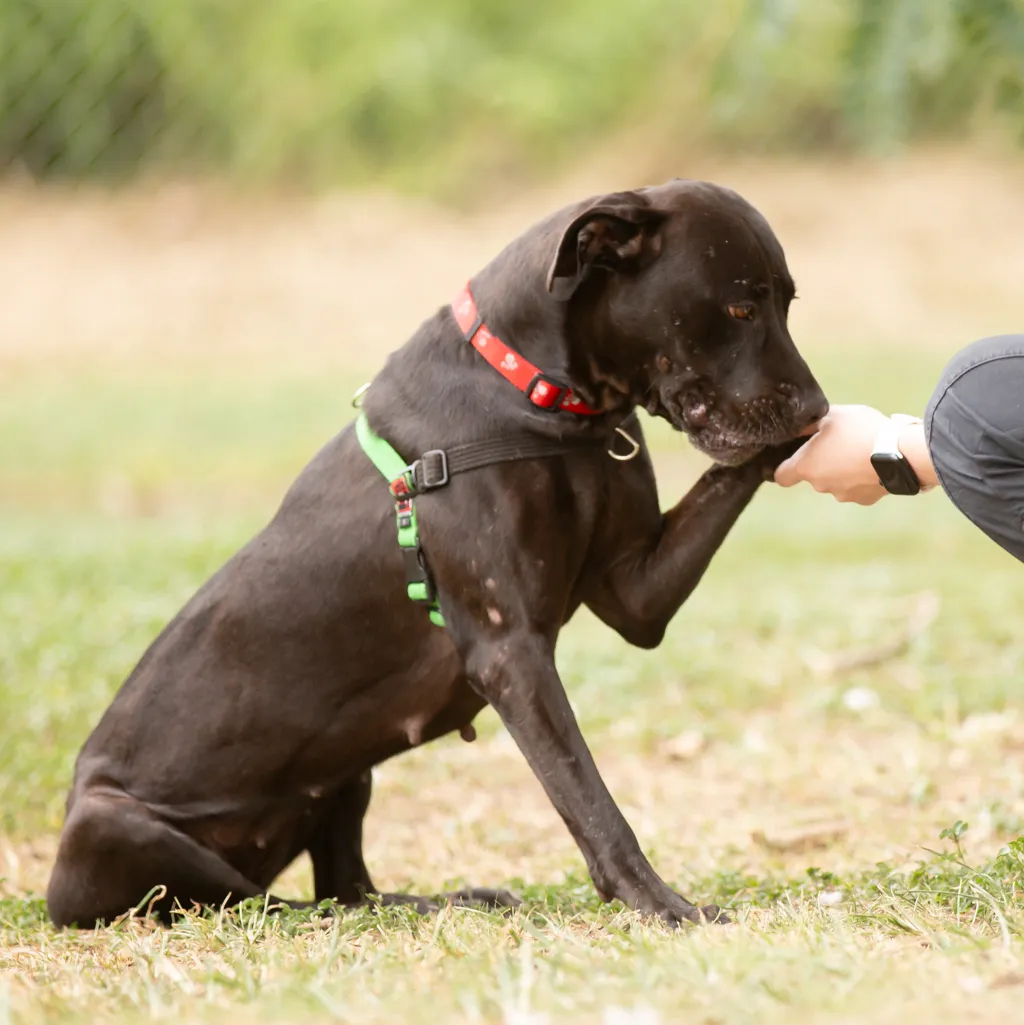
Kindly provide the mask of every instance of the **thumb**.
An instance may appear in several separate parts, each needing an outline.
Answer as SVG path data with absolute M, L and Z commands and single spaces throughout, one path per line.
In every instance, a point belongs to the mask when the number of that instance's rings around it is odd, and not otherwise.
M 812 438 L 786 460 L 779 464 L 774 473 L 774 481 L 782 487 L 791 487 L 805 479 L 802 474 L 802 462 L 813 440 Z

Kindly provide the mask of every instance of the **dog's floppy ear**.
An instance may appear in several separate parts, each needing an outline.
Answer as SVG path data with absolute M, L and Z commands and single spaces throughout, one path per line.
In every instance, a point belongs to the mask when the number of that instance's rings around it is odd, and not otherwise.
M 563 301 L 570 297 L 592 267 L 602 267 L 617 270 L 640 266 L 644 260 L 656 254 L 660 242 L 654 230 L 665 218 L 665 212 L 653 208 L 645 198 L 636 192 L 622 192 L 604 196 L 574 219 L 563 233 L 547 277 L 547 290 Z

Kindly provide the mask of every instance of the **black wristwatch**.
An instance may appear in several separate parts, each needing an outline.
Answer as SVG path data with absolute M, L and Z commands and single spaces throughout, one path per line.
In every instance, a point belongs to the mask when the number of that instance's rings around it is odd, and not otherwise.
M 912 466 L 899 449 L 898 440 L 902 428 L 907 425 L 922 422 L 919 418 L 896 413 L 880 427 L 870 459 L 880 483 L 891 495 L 916 495 L 922 490 L 920 482 Z

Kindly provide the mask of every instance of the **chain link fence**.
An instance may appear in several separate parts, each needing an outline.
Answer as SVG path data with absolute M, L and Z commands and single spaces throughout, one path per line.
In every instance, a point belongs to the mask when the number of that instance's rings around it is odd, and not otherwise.
M 124 178 L 146 172 L 224 174 L 261 180 L 348 183 L 434 168 L 439 174 L 543 165 L 622 127 L 648 123 L 683 143 L 696 139 L 743 151 L 896 148 L 929 137 L 962 139 L 980 130 L 1018 144 L 1024 140 L 1024 0 L 726 0 L 710 5 L 701 0 L 566 0 L 558 5 L 538 0 L 108 0 L 0 0 L 0 174 L 46 179 Z

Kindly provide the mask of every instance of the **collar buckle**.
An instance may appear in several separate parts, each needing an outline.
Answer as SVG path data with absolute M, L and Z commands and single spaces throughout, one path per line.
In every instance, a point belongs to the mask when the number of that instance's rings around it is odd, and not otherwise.
M 551 412 L 558 412 L 561 407 L 561 403 L 566 394 L 570 391 L 569 387 L 546 375 L 542 372 L 538 372 L 533 376 L 526 389 L 526 394 L 531 404 L 542 411 Z

